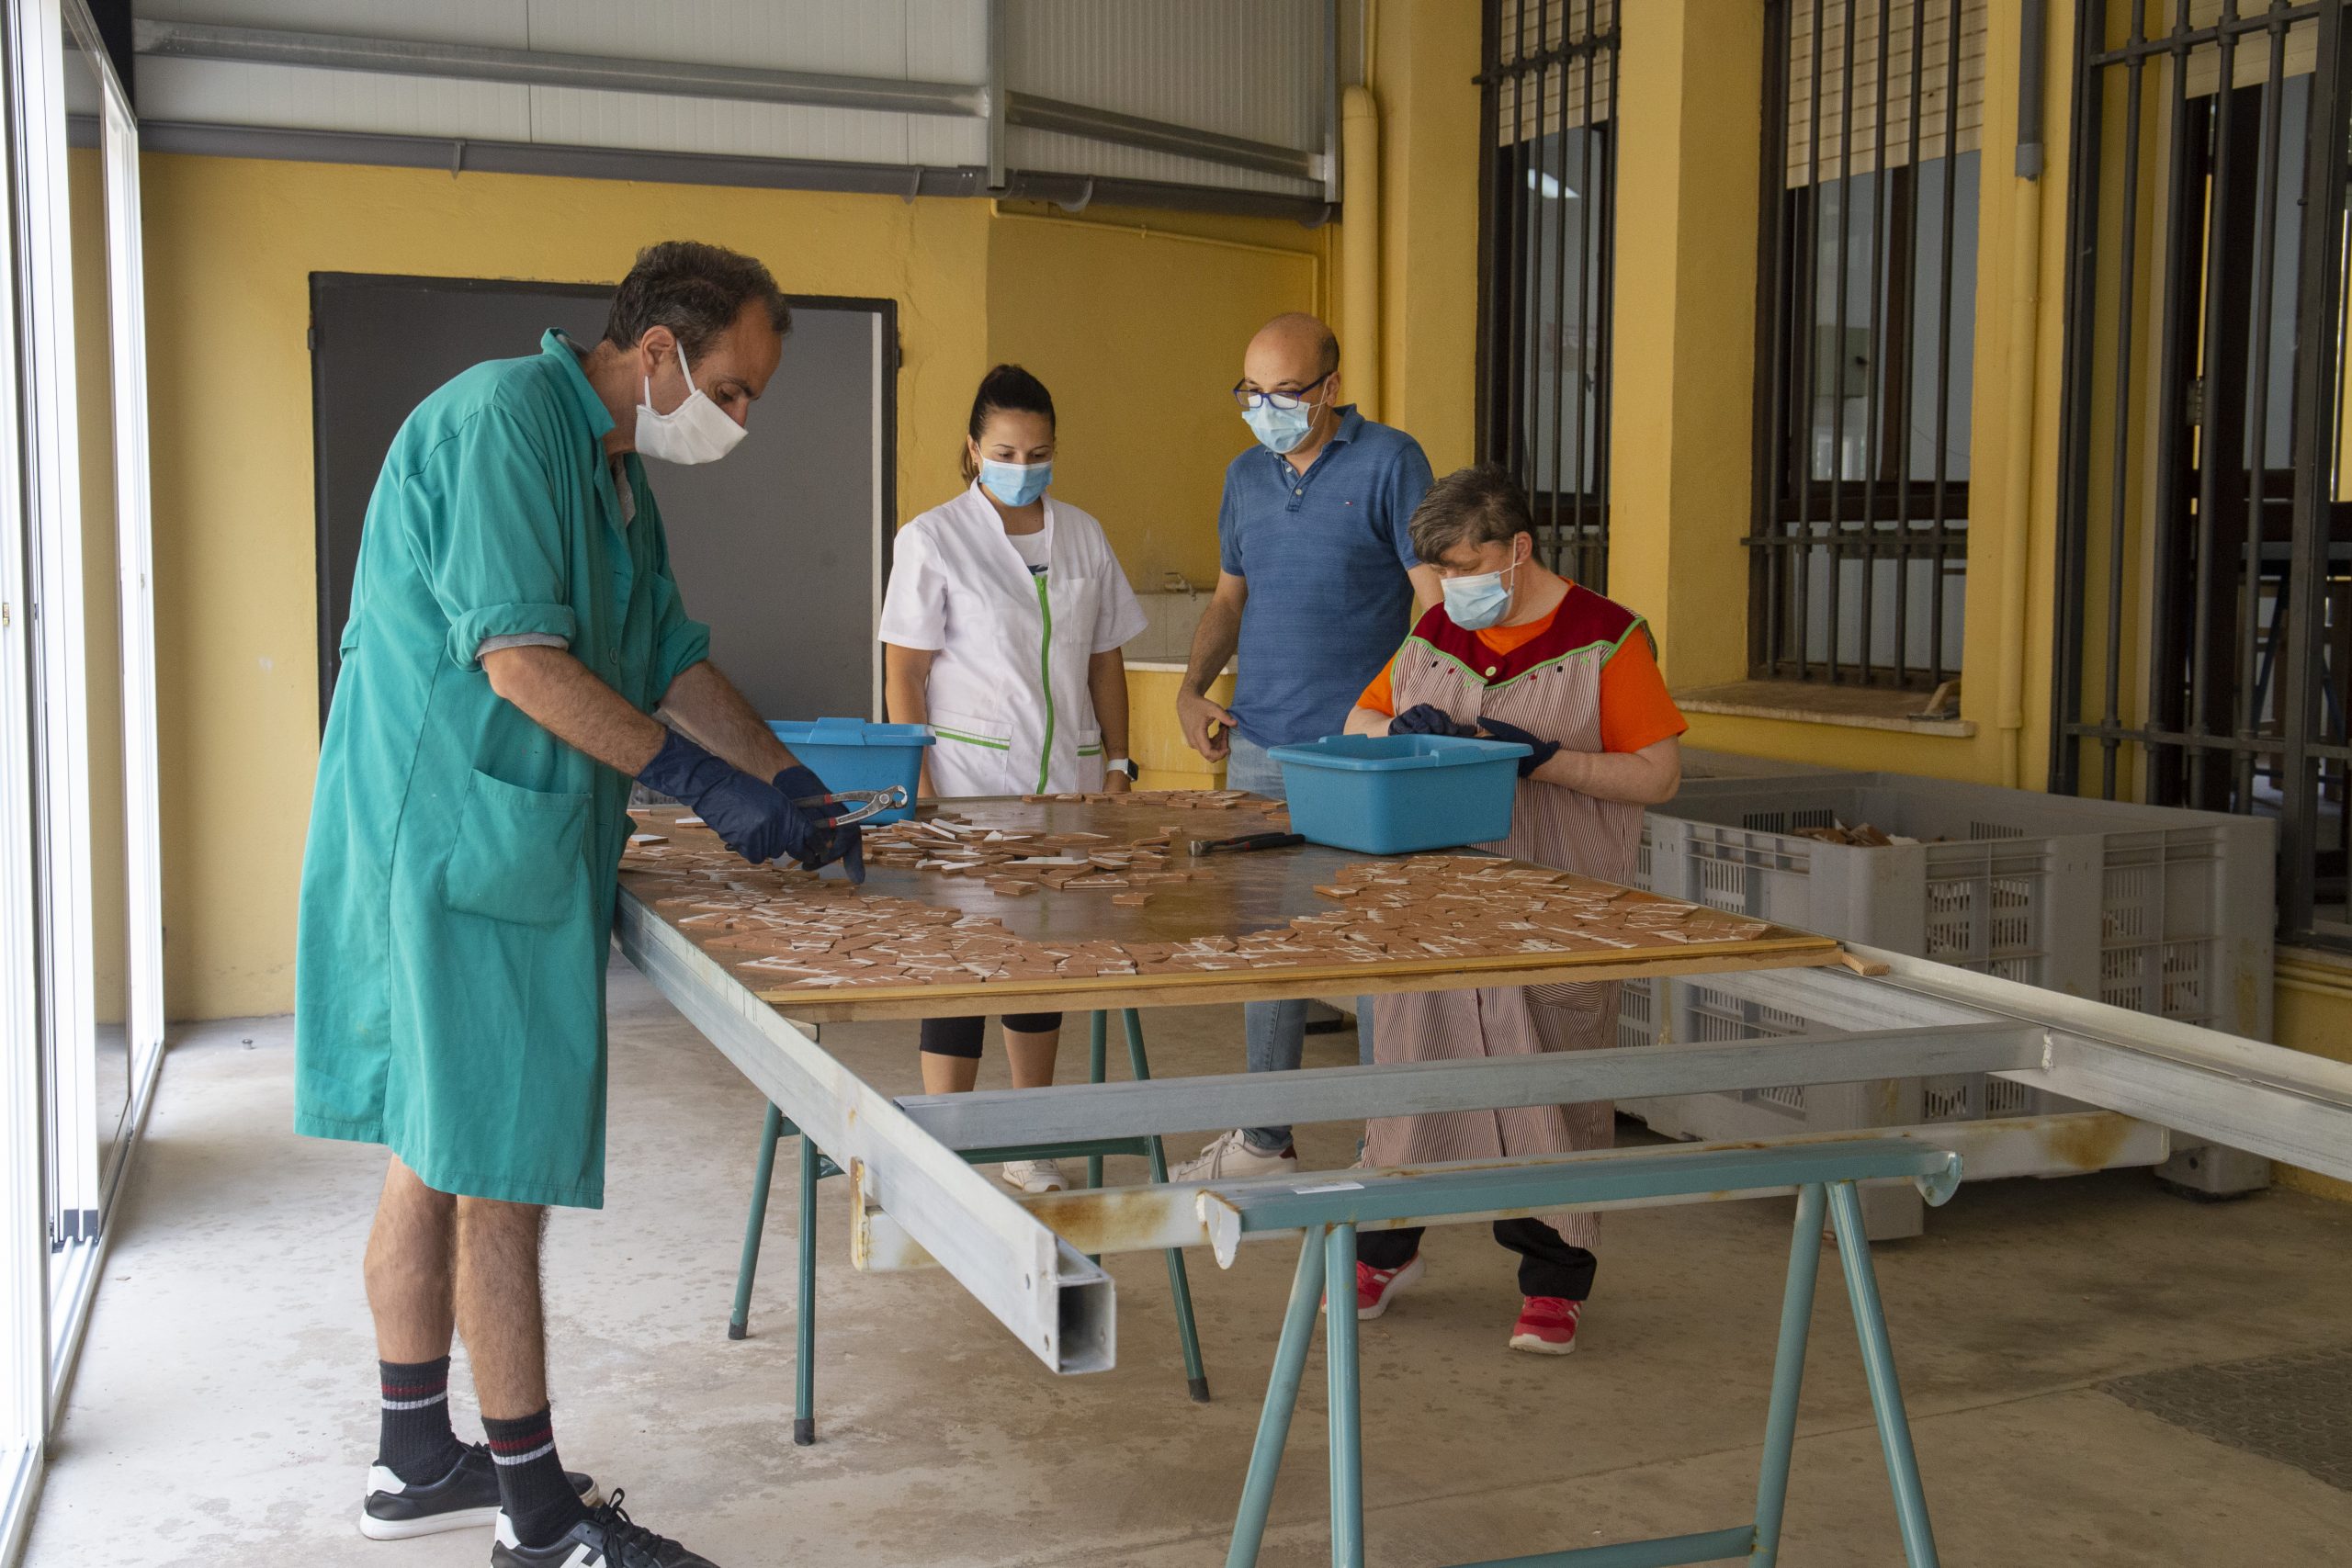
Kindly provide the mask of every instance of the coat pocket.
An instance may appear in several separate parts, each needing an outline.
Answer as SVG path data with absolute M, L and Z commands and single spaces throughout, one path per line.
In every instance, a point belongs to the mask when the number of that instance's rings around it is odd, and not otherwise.
M 593 798 L 587 794 L 548 793 L 521 788 L 475 769 L 470 779 L 456 840 L 444 875 L 444 900 L 451 909 L 504 922 L 553 927 L 577 916 L 585 900 L 587 876 L 582 851 Z
M 1000 714 L 954 710 L 933 707 L 928 714 L 929 726 L 940 740 L 959 744 L 990 749 L 1001 752 L 1011 749 L 1010 723 Z

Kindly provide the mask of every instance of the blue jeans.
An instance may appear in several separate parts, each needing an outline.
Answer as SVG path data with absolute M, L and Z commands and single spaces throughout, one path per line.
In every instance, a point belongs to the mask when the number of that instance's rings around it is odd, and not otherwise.
M 1250 1072 L 1295 1070 L 1302 1064 L 1306 1000 L 1293 1000 L 1245 1004 L 1246 1067 Z M 1227 788 L 1241 789 L 1275 799 L 1285 799 L 1282 769 L 1269 759 L 1265 749 L 1236 733 L 1231 735 L 1226 783 Z M 1246 1143 L 1261 1153 L 1275 1153 L 1292 1145 L 1292 1128 L 1285 1125 L 1244 1128 Z M 1374 1060 L 1372 997 L 1358 997 L 1357 1024 L 1361 1063 L 1369 1064 Z

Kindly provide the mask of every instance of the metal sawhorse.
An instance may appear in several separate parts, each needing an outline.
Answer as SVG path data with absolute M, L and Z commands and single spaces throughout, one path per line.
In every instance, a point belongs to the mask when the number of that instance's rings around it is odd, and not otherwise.
M 1826 1211 L 1834 1229 L 1909 1568 L 1935 1568 L 1938 1561 L 1855 1186 L 1860 1180 L 1911 1179 L 1932 1204 L 1947 1199 L 1961 1179 L 1957 1154 L 1925 1144 L 1887 1140 L 1699 1153 L 1630 1154 L 1602 1161 L 1439 1168 L 1396 1178 L 1360 1172 L 1361 1183 L 1305 1190 L 1277 1185 L 1204 1190 L 1201 1204 L 1221 1261 L 1246 1232 L 1304 1229 L 1305 1236 L 1227 1562 L 1228 1568 L 1256 1564 L 1321 1296 L 1326 1294 L 1332 1562 L 1336 1568 L 1361 1568 L 1364 1562 L 1355 1276 L 1357 1227 L 1408 1219 L 1492 1217 L 1555 1208 L 1796 1191 L 1797 1204 L 1754 1519 L 1723 1529 L 1463 1564 L 1458 1568 L 1661 1568 L 1736 1559 L 1766 1568 L 1776 1562 Z
M 786 1134 L 799 1135 L 798 1259 L 794 1442 L 803 1447 L 814 1442 L 815 1228 L 816 1188 L 820 1179 L 841 1173 L 841 1168 L 771 1102 L 766 1111 L 728 1335 L 733 1340 L 748 1335 L 748 1312 L 755 1280 L 778 1141 Z M 1101 1188 L 1105 1155 L 1136 1155 L 1148 1158 L 1153 1181 L 1164 1183 L 1169 1178 L 1161 1140 L 1155 1134 L 1002 1148 L 979 1148 L 959 1151 L 972 1164 L 1083 1156 L 1087 1161 L 1089 1188 Z M 1170 1247 L 1165 1252 L 1189 1393 L 1195 1402 L 1210 1399 L 1182 1251 Z M 1137 1010 L 1121 1010 L 1132 1075 L 1139 1082 L 1150 1076 Z M 1106 1077 L 1106 1014 L 1099 1010 L 1091 1014 L 1090 1031 L 1090 1082 L 1101 1084 Z

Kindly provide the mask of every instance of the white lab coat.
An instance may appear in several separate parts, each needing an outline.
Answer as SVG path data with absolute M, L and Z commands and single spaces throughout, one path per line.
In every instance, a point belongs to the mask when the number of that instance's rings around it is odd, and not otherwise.
M 1035 577 L 1004 532 L 1001 519 L 976 484 L 962 495 L 911 520 L 898 532 L 879 631 L 883 642 L 934 652 L 926 691 L 927 715 L 936 740 L 929 754 L 933 784 L 943 797 L 1100 789 L 1104 775 L 1102 735 L 1086 679 L 1091 655 L 1125 645 L 1146 627 L 1145 616 L 1097 520 L 1075 507 L 1046 498 L 1047 571 Z

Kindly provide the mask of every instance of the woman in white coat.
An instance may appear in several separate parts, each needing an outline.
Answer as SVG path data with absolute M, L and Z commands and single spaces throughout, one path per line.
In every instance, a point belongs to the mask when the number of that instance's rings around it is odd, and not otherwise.
M 890 723 L 928 725 L 936 739 L 926 753 L 921 793 L 934 798 L 1127 789 L 1136 773 L 1127 757 L 1127 707 L 1121 646 L 1144 630 L 1145 617 L 1097 520 L 1047 495 L 1055 448 L 1055 413 L 1048 390 L 1022 367 L 1001 364 L 985 376 L 972 406 L 962 458 L 966 492 L 912 520 L 898 532 L 879 634 L 885 645 L 886 709 Z M 923 1021 L 920 1057 L 926 1093 L 968 1092 L 976 1081 L 984 1020 L 974 1018 Z M 1015 1087 L 1042 1087 L 1053 1081 L 1060 1023 L 1058 1013 L 1004 1017 L 1007 1055 Z M 1068 1185 L 1053 1160 L 1009 1162 L 1004 1179 L 1028 1191 L 1046 1191 Z

